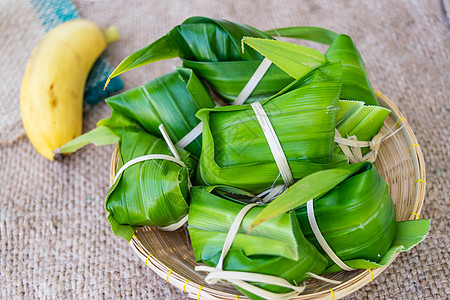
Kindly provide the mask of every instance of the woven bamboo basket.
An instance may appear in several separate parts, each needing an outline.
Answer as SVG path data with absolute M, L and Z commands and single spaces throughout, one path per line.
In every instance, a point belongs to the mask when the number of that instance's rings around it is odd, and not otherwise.
M 376 95 L 380 105 L 392 111 L 380 132 L 385 133 L 391 128 L 396 126 L 401 129 L 381 144 L 375 164 L 382 177 L 389 183 L 391 196 L 395 204 L 397 217 L 397 221 L 409 220 L 419 218 L 425 194 L 426 178 L 424 160 L 421 150 L 414 134 L 406 119 L 395 105 L 384 95 L 379 91 L 375 89 Z M 184 292 L 188 293 L 189 297 L 199 299 L 248 299 L 231 286 L 221 283 L 209 286 L 204 280 L 205 274 L 194 270 L 196 263 L 193 254 L 187 229 L 181 229 L 172 232 L 162 231 L 154 227 L 141 227 L 136 230 L 135 234 L 129 244 L 144 263 L 166 281 Z M 344 271 L 328 275 L 326 277 L 341 281 L 340 285 L 336 285 L 313 279 L 306 280 L 306 290 L 294 299 L 336 299 L 346 296 L 367 284 L 384 271 L 397 256 L 396 254 L 392 261 L 385 267 L 369 270 Z M 111 161 L 111 178 L 114 178 L 117 167 L 118 154 L 116 148 Z

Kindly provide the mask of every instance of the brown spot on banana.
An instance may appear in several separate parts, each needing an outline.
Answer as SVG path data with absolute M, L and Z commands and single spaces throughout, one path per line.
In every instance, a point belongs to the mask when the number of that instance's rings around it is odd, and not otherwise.
M 54 88 L 54 84 L 52 83 L 50 86 L 48 94 L 49 94 L 49 103 L 51 108 L 54 109 L 57 105 L 58 101 L 53 89 Z
M 56 108 L 57 104 L 57 100 L 56 97 L 52 97 L 50 100 L 50 104 L 51 108 Z

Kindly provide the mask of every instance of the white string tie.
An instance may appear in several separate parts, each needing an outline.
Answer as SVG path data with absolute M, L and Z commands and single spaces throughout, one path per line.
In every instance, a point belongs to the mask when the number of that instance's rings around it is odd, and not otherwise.
M 128 168 L 137 163 L 149 160 L 167 160 L 178 164 L 183 167 L 187 167 L 185 163 L 178 159 L 172 156 L 161 154 L 149 154 L 132 159 L 123 165 L 116 174 L 112 183 L 113 186 L 123 172 Z
M 202 133 L 202 131 L 203 123 L 201 122 L 197 125 L 188 133 L 180 140 L 176 143 L 177 146 L 181 148 L 185 148 L 186 147 L 199 137 Z
M 211 284 L 215 284 L 223 280 L 239 287 L 265 299 L 282 300 L 294 298 L 304 291 L 306 284 L 294 285 L 283 278 L 275 276 L 249 272 L 237 271 L 224 271 L 223 266 L 224 260 L 230 249 L 244 217 L 252 208 L 258 205 L 254 203 L 244 206 L 236 216 L 227 234 L 222 250 L 222 252 L 216 267 L 200 266 L 195 267 L 195 271 L 204 271 L 209 273 L 205 278 L 206 283 Z M 283 293 L 275 293 L 253 285 L 247 282 L 255 282 L 285 287 L 293 290 L 291 292 Z M 310 272 L 305 273 L 314 278 L 333 284 L 339 284 L 342 282 L 320 276 Z
M 269 119 L 265 111 L 260 102 L 255 102 L 250 104 L 255 113 L 257 119 L 262 129 L 268 143 L 271 151 L 281 175 L 282 178 L 286 186 L 291 186 L 294 182 L 294 178 L 291 171 L 285 155 L 282 148 L 277 136 Z
M 272 63 L 269 59 L 265 58 L 264 58 L 245 86 L 237 97 L 233 103 L 233 105 L 241 105 L 245 103 L 245 102 L 254 90 L 261 80 L 271 65 Z
M 349 271 L 355 270 L 350 267 L 339 258 L 331 248 L 326 241 L 321 232 L 316 221 L 314 210 L 314 200 L 312 199 L 307 202 L 307 213 L 308 219 L 314 235 L 322 248 L 325 252 L 331 259 L 334 263 L 344 270 Z
M 114 185 L 122 173 L 128 168 L 135 164 L 149 160 L 167 160 L 178 164 L 183 167 L 188 168 L 184 162 L 183 162 L 169 136 L 162 123 L 159 127 L 164 139 L 168 146 L 173 156 L 162 154 L 151 154 L 138 157 L 132 159 L 123 165 L 116 174 L 111 184 Z M 174 231 L 178 229 L 184 225 L 188 220 L 188 213 L 182 219 L 175 223 L 167 226 L 162 227 L 156 226 L 160 229 L 166 231 Z M 188 187 L 189 191 L 192 186 L 189 175 L 188 173 Z
M 245 103 L 245 102 L 254 90 L 261 80 L 271 65 L 271 61 L 266 58 L 265 57 L 245 86 L 232 104 L 233 105 L 240 105 Z M 201 121 L 197 126 L 196 126 L 180 140 L 176 144 L 179 148 L 184 148 L 190 144 L 195 140 L 202 134 L 202 129 L 203 125 Z
M 358 141 L 356 136 L 351 136 L 347 138 L 342 137 L 337 129 L 335 129 L 335 136 L 334 140 L 339 146 L 344 154 L 348 159 L 350 163 L 356 163 L 364 161 L 375 162 L 380 147 L 382 142 L 388 139 L 394 135 L 402 129 L 405 126 L 403 125 L 393 132 L 393 128 L 397 125 L 395 123 L 384 135 L 380 132 L 373 137 L 371 141 Z M 370 152 L 363 156 L 361 149 L 361 148 L 365 147 L 370 147 Z

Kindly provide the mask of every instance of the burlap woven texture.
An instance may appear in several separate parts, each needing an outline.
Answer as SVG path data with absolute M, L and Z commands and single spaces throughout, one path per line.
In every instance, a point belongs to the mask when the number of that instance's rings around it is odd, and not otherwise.
M 427 169 L 427 189 L 422 218 L 433 218 L 430 236 L 421 244 L 409 252 L 403 254 L 380 276 L 368 285 L 351 295 L 346 299 L 450 299 L 449 276 L 449 184 L 449 95 L 448 90 L 450 61 L 449 24 L 450 1 L 326 1 L 198 1 L 79 1 L 75 2 L 82 16 L 92 19 L 104 27 L 115 23 L 122 35 L 121 41 L 110 46 L 105 55 L 116 66 L 125 56 L 159 37 L 189 16 L 202 15 L 239 21 L 263 29 L 276 27 L 305 25 L 322 26 L 353 37 L 365 61 L 372 83 L 397 104 L 414 130 L 424 153 Z M 109 163 L 112 146 L 98 148 L 88 146 L 61 162 L 49 162 L 36 153 L 25 136 L 0 147 L 0 299 L 70 298 L 83 299 L 187 299 L 187 295 L 176 290 L 144 265 L 125 242 L 111 233 L 103 208 L 104 198 L 108 187 Z M 179 60 L 172 60 L 164 63 L 158 63 L 132 71 L 123 76 L 126 90 L 172 70 Z M 17 7 L 14 1 L 8 1 L 9 12 L 18 13 L 2 16 L 0 31 L 10 38 L 0 40 L 2 50 L 15 41 L 12 35 L 21 34 L 20 28 L 10 28 L 13 18 L 25 18 L 27 11 Z M 109 110 L 103 103 L 86 113 L 84 130 L 92 129 L 98 120 L 109 115 Z M 1 105 L 18 106 L 19 94 L 7 94 L 3 87 L 0 97 Z M 23 72 L 25 66 L 16 64 L 12 61 L 2 61 L 1 73 Z M 20 90 L 20 79 L 13 82 L 1 82 L 13 85 L 14 90 Z M 8 116 L 0 115 L 0 122 L 6 122 Z

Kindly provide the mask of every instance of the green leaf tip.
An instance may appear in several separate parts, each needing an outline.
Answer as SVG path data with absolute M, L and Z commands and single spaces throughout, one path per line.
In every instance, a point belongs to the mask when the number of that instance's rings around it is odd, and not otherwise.
M 326 60 L 323 54 L 314 49 L 295 44 L 274 40 L 262 39 L 258 38 L 244 37 L 243 41 L 271 61 L 281 69 L 294 78 L 297 79 L 301 78 L 311 71 L 324 64 Z
M 318 27 L 308 26 L 301 26 L 297 27 L 292 27 L 278 28 L 265 31 L 268 34 L 274 37 L 281 37 L 296 38 L 321 43 L 326 45 L 330 45 L 334 41 L 338 35 L 337 33 L 332 31 L 328 29 Z
M 326 193 L 348 177 L 357 172 L 372 165 L 371 163 L 363 162 L 342 167 L 319 171 L 311 174 L 298 181 L 292 185 L 284 192 L 267 205 L 258 215 L 253 221 L 251 225 L 254 227 L 259 226 L 260 224 L 298 207 L 304 204 L 309 200 L 320 196 Z

